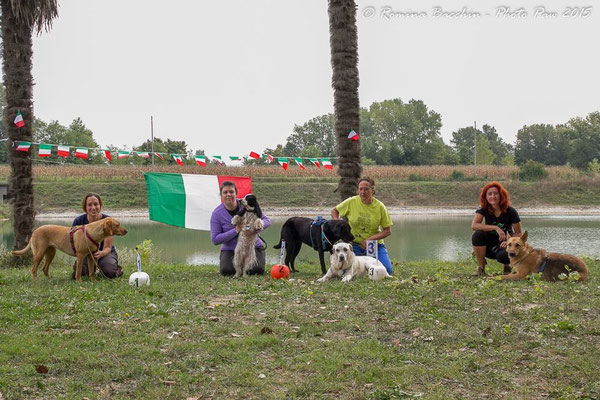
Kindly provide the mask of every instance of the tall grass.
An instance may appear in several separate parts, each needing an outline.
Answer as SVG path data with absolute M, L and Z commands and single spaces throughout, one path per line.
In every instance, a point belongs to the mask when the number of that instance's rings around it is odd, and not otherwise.
M 181 167 L 174 165 L 169 166 L 161 165 L 149 166 L 127 165 L 34 165 L 33 170 L 34 178 L 42 178 L 42 180 L 92 178 L 104 180 L 139 179 L 144 172 L 163 172 L 196 174 L 250 176 L 254 178 L 312 178 L 338 180 L 337 171 L 309 166 L 304 171 L 291 163 L 286 172 L 280 165 L 252 166 L 213 166 L 201 167 L 193 165 L 185 165 Z M 393 180 L 405 181 L 412 180 L 439 181 L 450 180 L 454 170 L 462 172 L 465 180 L 518 180 L 519 167 L 509 166 L 466 166 L 436 165 L 434 166 L 364 166 L 363 175 L 367 175 L 376 180 L 388 181 Z M 564 166 L 547 167 L 550 179 L 567 180 L 580 177 L 584 175 L 575 168 Z M 10 174 L 10 167 L 6 165 L 0 165 L 0 177 L 6 180 Z

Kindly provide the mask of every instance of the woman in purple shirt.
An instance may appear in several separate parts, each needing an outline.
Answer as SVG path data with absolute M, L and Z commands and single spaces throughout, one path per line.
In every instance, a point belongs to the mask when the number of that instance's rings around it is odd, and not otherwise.
M 235 275 L 235 270 L 233 262 L 234 251 L 237 243 L 239 231 L 231 223 L 232 218 L 241 207 L 237 198 L 237 188 L 233 182 L 229 181 L 224 181 L 220 187 L 220 192 L 222 203 L 215 208 L 211 216 L 211 230 L 210 228 L 212 242 L 216 245 L 221 245 L 220 260 L 220 273 L 223 275 Z M 249 272 L 251 274 L 264 274 L 265 266 L 265 251 L 266 245 L 259 237 L 255 244 L 255 249 L 258 262 Z M 263 212 L 262 220 L 265 229 L 270 225 L 270 221 Z

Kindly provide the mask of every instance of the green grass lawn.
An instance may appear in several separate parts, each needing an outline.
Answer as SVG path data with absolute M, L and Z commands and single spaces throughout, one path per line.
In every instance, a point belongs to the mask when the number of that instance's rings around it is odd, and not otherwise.
M 513 283 L 470 277 L 476 265 L 470 260 L 458 262 L 427 261 L 395 264 L 394 280 L 372 282 L 363 276 L 345 285 L 338 280 L 318 285 L 318 264 L 303 263 L 290 281 L 275 281 L 266 276 L 232 279 L 218 276 L 216 266 L 153 265 L 146 268 L 152 279 L 151 287 L 137 289 L 129 286 L 126 278 L 133 270 L 133 264 L 126 265 L 126 275 L 123 279 L 76 283 L 70 279 L 70 267 L 60 260 L 51 266 L 51 279 L 41 276 L 33 283 L 29 270 L 0 268 L 0 399 L 109 399 L 284 399 L 390 399 L 394 398 L 469 399 L 596 399 L 600 397 L 600 261 L 586 260 L 591 270 L 590 281 L 547 283 L 533 280 Z M 488 270 L 499 273 L 502 268 L 497 264 Z

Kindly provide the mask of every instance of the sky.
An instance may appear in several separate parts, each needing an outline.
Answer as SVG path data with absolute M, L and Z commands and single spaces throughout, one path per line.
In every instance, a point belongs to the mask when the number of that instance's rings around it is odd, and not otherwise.
M 66 126 L 79 116 L 101 146 L 113 145 L 128 150 L 151 138 L 150 116 L 154 119 L 154 137 L 186 141 L 189 150 L 205 150 L 206 154 L 241 155 L 284 144 L 294 128 L 319 115 L 333 112 L 327 2 L 323 0 L 236 0 L 207 2 L 194 0 L 102 0 L 59 0 L 59 14 L 50 31 L 34 37 L 34 114 L 46 122 L 56 120 Z M 590 0 L 511 0 L 377 1 L 358 1 L 357 19 L 361 108 L 390 98 L 418 99 L 442 116 L 442 136 L 447 145 L 456 129 L 474 125 L 493 125 L 504 140 L 513 144 L 519 128 L 535 123 L 558 124 L 600 109 L 600 6 Z

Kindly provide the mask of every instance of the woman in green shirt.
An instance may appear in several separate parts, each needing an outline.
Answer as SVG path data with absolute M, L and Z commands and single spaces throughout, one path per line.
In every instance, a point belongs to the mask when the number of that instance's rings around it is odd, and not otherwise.
M 379 261 L 385 266 L 388 273 L 392 275 L 392 265 L 385 246 L 383 239 L 391 234 L 391 230 L 392 222 L 385 205 L 374 197 L 375 191 L 375 183 L 370 177 L 362 177 L 358 183 L 357 196 L 350 197 L 342 202 L 332 209 L 331 213 L 332 219 L 340 219 L 340 217 L 346 217 L 351 228 L 351 232 L 355 238 L 353 245 L 353 250 L 356 255 L 366 255 L 366 240 L 378 240 L 378 248 L 377 253 Z

